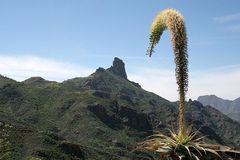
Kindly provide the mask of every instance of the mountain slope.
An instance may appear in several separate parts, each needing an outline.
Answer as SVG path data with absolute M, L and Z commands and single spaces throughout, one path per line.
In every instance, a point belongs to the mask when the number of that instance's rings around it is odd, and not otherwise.
M 217 109 L 223 113 L 227 115 L 231 118 L 240 122 L 240 98 L 238 98 L 232 101 L 230 100 L 225 100 L 214 95 L 205 95 L 207 96 L 202 96 L 198 97 L 198 101 L 199 101 L 205 105 L 209 105 Z
M 125 72 L 124 64 L 120 59 L 115 58 L 112 66 L 108 69 L 98 68 L 96 72 L 87 77 L 81 78 L 75 78 L 59 83 L 44 80 L 38 77 L 32 78 L 22 82 L 10 81 L 0 86 L 0 115 L 1 143 L 6 145 L 1 151 L 0 157 L 4 156 L 7 159 L 26 159 L 32 157 L 37 157 L 43 159 L 88 159 L 92 160 L 97 159 L 141 159 L 141 157 L 147 156 L 153 159 L 154 155 L 149 153 L 137 152 L 130 152 L 136 148 L 138 142 L 142 141 L 148 136 L 158 131 L 166 132 L 168 128 L 177 128 L 177 104 L 171 102 L 141 88 L 139 84 L 129 81 Z M 201 134 L 210 136 L 206 140 L 235 147 L 240 147 L 240 124 L 232 120 L 215 109 L 210 107 L 203 107 L 202 104 L 196 101 L 189 101 L 188 106 L 187 118 L 189 124 L 192 124 L 193 129 L 200 129 Z

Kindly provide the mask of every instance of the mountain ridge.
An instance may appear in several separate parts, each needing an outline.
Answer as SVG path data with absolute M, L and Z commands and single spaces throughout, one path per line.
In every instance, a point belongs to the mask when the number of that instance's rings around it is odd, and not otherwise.
M 240 97 L 235 99 L 236 100 L 231 100 L 223 99 L 214 95 L 207 95 L 203 96 L 199 96 L 198 98 L 198 102 L 199 101 L 205 105 L 209 105 L 217 109 L 223 113 L 227 115 L 231 118 L 240 122 Z
M 0 86 L 0 132 L 6 133 L 10 137 L 0 137 L 8 140 L 7 152 L 0 152 L 0 156 L 19 160 L 29 158 L 54 159 L 58 160 L 83 159 L 95 160 L 102 159 L 130 159 L 139 160 L 145 157 L 153 160 L 155 155 L 147 152 L 131 152 L 137 147 L 137 143 L 142 141 L 154 133 L 159 132 L 167 133 L 169 128 L 177 129 L 178 109 L 177 104 L 169 101 L 153 93 L 143 90 L 137 83 L 129 81 L 125 76 L 108 69 L 98 68 L 94 73 L 87 77 L 79 77 L 70 79 L 62 82 L 45 83 L 41 78 L 37 85 L 27 84 L 23 82 L 10 81 Z M 200 102 L 194 101 L 189 101 L 187 107 L 187 121 L 195 131 L 199 129 L 200 135 L 208 135 L 207 141 L 230 146 L 234 148 L 240 148 L 240 124 L 232 120 L 215 109 L 211 107 L 204 107 Z

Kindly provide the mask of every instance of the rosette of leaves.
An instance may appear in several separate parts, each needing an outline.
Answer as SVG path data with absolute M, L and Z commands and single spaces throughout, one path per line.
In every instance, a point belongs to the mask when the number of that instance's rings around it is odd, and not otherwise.
M 198 131 L 194 132 L 187 130 L 186 134 L 182 135 L 175 133 L 170 130 L 170 136 L 168 136 L 161 134 L 157 134 L 152 136 L 147 140 L 139 144 L 139 148 L 144 148 L 151 151 L 156 152 L 160 154 L 160 160 L 208 160 L 208 158 L 213 158 L 222 159 L 218 152 L 221 146 L 204 143 L 203 139 L 205 138 L 204 136 L 200 137 L 197 137 L 197 135 Z

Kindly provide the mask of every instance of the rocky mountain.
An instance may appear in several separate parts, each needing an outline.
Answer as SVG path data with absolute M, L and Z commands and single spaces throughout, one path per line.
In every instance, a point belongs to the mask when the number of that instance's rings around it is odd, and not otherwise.
M 232 100 L 226 100 L 218 97 L 214 95 L 204 95 L 206 96 L 202 96 L 198 97 L 198 101 L 205 105 L 209 105 L 217 109 L 223 113 L 227 115 L 233 119 L 238 121 L 239 123 L 240 121 L 240 97 L 236 99 L 231 101 Z
M 35 159 L 48 160 L 80 160 L 84 159 L 89 160 L 133 160 L 154 159 L 155 155 L 150 153 L 136 150 L 137 143 L 142 141 L 152 134 L 160 131 L 166 133 L 168 128 L 176 129 L 178 114 L 177 104 L 169 101 L 153 93 L 143 90 L 140 85 L 127 79 L 127 75 L 125 71 L 125 66 L 122 60 L 115 58 L 112 66 L 109 69 L 99 68 L 94 73 L 87 77 L 70 79 L 60 83 L 52 81 L 47 81 L 40 77 L 34 77 L 22 82 L 15 81 L 6 77 L 0 76 L 0 159 L 4 159 L 31 160 Z M 227 145 L 235 148 L 240 148 L 240 124 L 210 106 L 205 107 L 198 101 L 187 102 L 187 116 L 188 124 L 195 130 L 199 129 L 200 134 L 207 136 L 206 140 L 215 143 Z

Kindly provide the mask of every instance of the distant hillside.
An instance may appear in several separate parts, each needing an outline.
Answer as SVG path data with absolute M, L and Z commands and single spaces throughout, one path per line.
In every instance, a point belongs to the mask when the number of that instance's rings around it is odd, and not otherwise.
M 227 115 L 233 119 L 238 120 L 236 121 L 240 122 L 240 98 L 238 98 L 232 101 L 230 100 L 226 100 L 218 97 L 214 95 L 204 95 L 206 96 L 202 96 L 198 97 L 198 101 L 202 103 L 204 105 L 209 105 L 217 109 L 223 113 Z
M 0 159 L 32 160 L 34 157 L 44 160 L 141 160 L 146 157 L 151 160 L 153 160 L 155 155 L 145 152 L 133 151 L 136 147 L 138 142 L 145 140 L 147 136 L 159 131 L 166 133 L 168 128 L 177 128 L 178 111 L 177 103 L 173 103 L 157 95 L 142 89 L 140 85 L 127 79 L 127 75 L 125 71 L 125 66 L 121 59 L 115 58 L 112 66 L 108 69 L 98 68 L 96 72 L 87 77 L 70 79 L 60 83 L 45 80 L 40 77 L 33 77 L 22 82 L 18 82 L 2 76 L 0 78 Z M 187 106 L 187 120 L 194 130 L 199 129 L 200 134 L 207 136 L 206 141 L 228 145 L 232 147 L 240 148 L 240 124 L 234 121 L 215 109 L 209 106 L 205 107 L 200 103 L 196 101 L 189 101 Z

